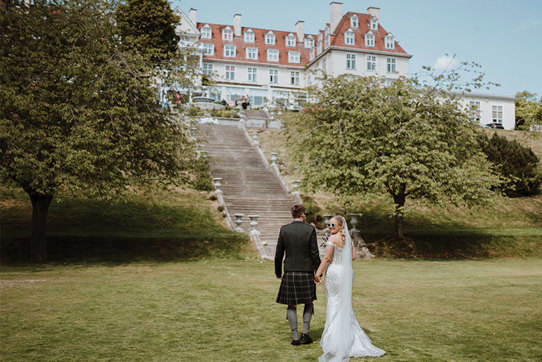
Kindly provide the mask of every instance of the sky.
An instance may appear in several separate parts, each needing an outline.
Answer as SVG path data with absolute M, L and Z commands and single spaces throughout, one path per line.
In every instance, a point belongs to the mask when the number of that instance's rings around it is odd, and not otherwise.
M 402 47 L 413 56 L 410 60 L 410 73 L 421 73 L 424 65 L 437 67 L 453 65 L 447 56 L 455 55 L 455 61 L 468 61 L 480 64 L 487 80 L 501 85 L 479 92 L 513 96 L 519 91 L 527 90 L 542 97 L 542 0 L 343 0 L 343 13 L 351 11 L 367 13 L 366 9 L 371 6 L 380 8 L 380 22 L 386 31 L 391 32 Z M 305 32 L 314 34 L 330 21 L 329 0 L 170 0 L 173 8 L 178 7 L 187 14 L 191 7 L 197 9 L 198 22 L 204 22 L 233 25 L 233 14 L 242 14 L 242 26 L 295 31 L 295 23 L 299 20 L 305 21 Z

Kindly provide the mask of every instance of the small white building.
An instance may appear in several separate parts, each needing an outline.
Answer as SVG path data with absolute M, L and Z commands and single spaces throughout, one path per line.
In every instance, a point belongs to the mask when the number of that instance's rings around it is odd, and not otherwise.
M 476 93 L 462 93 L 461 96 L 463 105 L 472 115 L 473 119 L 478 121 L 483 126 L 493 124 L 502 125 L 504 129 L 511 130 L 515 129 L 515 97 L 490 94 Z

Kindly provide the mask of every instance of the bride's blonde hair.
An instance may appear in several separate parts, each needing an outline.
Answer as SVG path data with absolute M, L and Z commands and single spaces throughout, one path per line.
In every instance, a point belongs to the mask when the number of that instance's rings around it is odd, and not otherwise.
M 336 215 L 332 217 L 331 220 L 336 220 L 337 224 L 340 225 L 340 232 L 339 232 L 341 236 L 341 242 L 344 247 L 345 243 L 345 237 L 343 220 L 344 220 L 342 216 L 338 215 Z

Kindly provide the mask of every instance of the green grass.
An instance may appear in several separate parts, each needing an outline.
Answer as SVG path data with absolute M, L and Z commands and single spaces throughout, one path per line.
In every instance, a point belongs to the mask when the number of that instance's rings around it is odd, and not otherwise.
M 50 360 L 175 361 L 314 361 L 321 353 L 319 342 L 324 327 L 325 299 L 323 288 L 319 286 L 311 332 L 315 344 L 293 348 L 290 344 L 290 335 L 284 307 L 274 302 L 279 284 L 274 276 L 272 263 L 247 260 L 210 259 L 197 262 L 137 263 L 118 265 L 50 265 L 19 267 L 0 267 L 0 360 L 7 361 Z M 374 343 L 388 352 L 382 361 L 536 361 L 542 357 L 542 311 L 539 306 L 542 295 L 542 258 L 442 262 L 385 260 L 357 261 L 354 266 L 353 306 L 358 319 Z
M 239 257 L 247 247 L 247 235 L 235 233 L 227 229 L 220 213 L 216 212 L 218 203 L 208 200 L 209 193 L 178 189 L 166 191 L 158 191 L 148 194 L 135 193 L 115 201 L 92 200 L 61 195 L 55 197 L 49 211 L 48 220 L 48 252 L 51 260 L 60 261 L 114 262 L 140 260 L 173 260 L 220 256 L 227 257 Z M 31 207 L 29 199 L 21 190 L 2 187 L 0 191 L 0 214 L 2 250 L 2 257 L 10 261 L 24 259 L 31 228 Z

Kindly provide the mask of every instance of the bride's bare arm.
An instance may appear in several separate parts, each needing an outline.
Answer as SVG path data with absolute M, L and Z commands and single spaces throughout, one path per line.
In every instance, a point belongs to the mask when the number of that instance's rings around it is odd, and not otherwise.
M 325 252 L 319 267 L 315 275 L 315 282 L 320 283 L 323 272 L 324 272 L 333 259 L 334 247 L 330 245 L 326 246 Z

